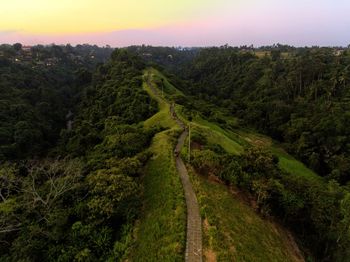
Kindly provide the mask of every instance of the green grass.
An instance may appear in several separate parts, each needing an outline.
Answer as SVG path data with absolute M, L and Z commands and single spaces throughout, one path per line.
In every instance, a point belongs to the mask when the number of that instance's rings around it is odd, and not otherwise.
M 156 134 L 149 149 L 154 154 L 145 169 L 143 181 L 144 191 L 143 196 L 144 202 L 142 215 L 136 225 L 135 234 L 135 242 L 130 253 L 130 259 L 133 261 L 184 261 L 186 222 L 186 211 L 184 194 L 180 178 L 177 173 L 173 151 L 180 130 L 175 121 L 171 119 L 169 111 L 169 105 L 162 99 L 154 95 L 148 85 L 144 82 L 144 89 L 148 92 L 150 96 L 158 101 L 159 107 L 159 112 L 143 123 L 145 128 L 157 127 L 161 127 L 167 130 Z
M 279 167 L 283 170 L 293 175 L 295 175 L 310 179 L 316 181 L 316 180 L 322 183 L 323 179 L 310 169 L 306 167 L 303 163 L 299 161 L 292 156 L 287 153 L 279 144 L 275 142 L 270 138 L 254 132 L 249 130 L 237 130 L 237 135 L 247 142 L 252 145 L 258 146 L 265 147 L 278 157 L 279 161 Z
M 146 129 L 149 128 L 153 127 L 172 128 L 177 128 L 176 122 L 170 117 L 170 108 L 169 104 L 165 102 L 166 101 L 162 99 L 153 94 L 150 87 L 145 83 L 143 83 L 143 88 L 148 92 L 150 96 L 158 102 L 159 110 L 159 112 L 158 112 L 150 118 L 148 119 L 144 122 L 144 126 Z
M 270 56 L 271 54 L 271 52 L 269 51 L 257 51 L 256 50 L 255 55 L 260 58 L 267 56 Z
M 203 135 L 207 140 L 209 144 L 215 144 L 219 145 L 227 152 L 231 154 L 238 155 L 242 152 L 242 146 L 237 143 L 233 140 L 232 140 L 225 135 L 221 133 L 211 129 L 208 127 L 203 125 L 199 125 L 196 123 L 194 123 L 190 125 L 193 129 L 193 130 Z
M 310 169 L 306 167 L 303 163 L 297 160 L 293 157 L 285 152 L 284 150 L 279 147 L 272 144 L 270 148 L 271 152 L 277 156 L 279 160 L 279 167 L 283 170 L 291 174 L 303 177 L 308 179 L 315 180 L 322 182 L 324 180 L 323 179 Z
M 138 224 L 136 234 L 136 242 L 132 252 L 132 261 L 183 261 L 184 257 L 186 224 L 186 216 L 185 201 L 181 182 L 176 169 L 173 157 L 173 144 L 171 131 L 164 131 L 156 135 L 150 149 L 154 154 L 153 158 L 149 161 L 145 171 L 144 184 L 144 212 Z
M 162 78 L 163 79 L 164 87 L 163 91 L 166 96 L 169 97 L 172 95 L 180 95 L 184 96 L 183 92 L 178 89 L 168 81 L 168 80 L 162 73 L 157 70 L 153 69 L 148 69 L 148 72 L 150 72 L 155 82 L 160 82 Z
M 314 180 L 322 181 L 322 178 L 310 169 L 305 166 L 304 164 L 293 157 L 283 150 L 281 146 L 270 138 L 246 129 L 237 128 L 233 130 L 224 129 L 218 124 L 208 121 L 197 116 L 193 121 L 194 125 L 199 128 L 201 133 L 207 138 L 209 143 L 220 145 L 227 153 L 238 155 L 243 152 L 245 146 L 258 146 L 265 147 L 278 157 L 279 161 L 279 167 L 283 170 L 291 174 Z M 226 117 L 227 121 L 236 121 L 235 118 Z M 179 107 L 179 113 L 177 114 L 182 114 Z
M 220 126 L 214 123 L 207 121 L 197 115 L 191 122 L 191 128 L 195 131 L 203 135 L 207 140 L 211 144 L 217 144 L 221 146 L 227 153 L 238 155 L 243 151 L 243 146 L 238 143 L 234 140 L 229 137 L 227 132 L 223 130 Z M 179 118 L 183 120 L 184 122 L 188 124 L 188 122 L 183 115 L 181 106 L 176 106 L 176 112 Z
M 217 261 L 260 261 L 265 262 L 279 261 L 283 262 L 292 261 L 300 261 L 296 255 L 292 243 L 288 238 L 288 233 L 283 230 L 273 223 L 263 219 L 258 215 L 247 205 L 230 193 L 226 186 L 213 182 L 208 181 L 208 179 L 195 175 L 191 169 L 189 173 L 199 202 L 203 221 L 203 249 L 205 257 L 216 257 Z
M 214 123 L 205 120 L 199 117 L 196 117 L 193 121 L 193 123 L 194 127 L 199 129 L 198 132 L 201 132 L 207 139 L 209 143 L 213 144 L 217 144 L 221 146 L 225 151 L 231 154 L 239 155 L 243 150 L 243 146 L 238 142 L 230 136 L 231 134 L 223 129 L 218 125 Z

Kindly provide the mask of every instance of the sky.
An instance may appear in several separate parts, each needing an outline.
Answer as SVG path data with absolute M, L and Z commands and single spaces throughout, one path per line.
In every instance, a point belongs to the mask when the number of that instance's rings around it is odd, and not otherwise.
M 322 46 L 346 46 L 350 44 L 350 0 L 146 0 L 6 0 L 0 0 L 0 43 L 13 43 L 20 42 L 27 45 L 42 44 L 79 44 L 83 43 L 96 44 L 101 46 L 108 45 L 115 47 L 144 44 L 168 46 L 208 46 L 229 44 L 235 46 L 252 44 L 258 46 L 279 43 L 301 46 L 317 45 Z

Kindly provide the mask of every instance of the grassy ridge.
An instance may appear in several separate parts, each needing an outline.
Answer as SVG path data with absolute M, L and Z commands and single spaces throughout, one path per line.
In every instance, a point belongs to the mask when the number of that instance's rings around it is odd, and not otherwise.
M 166 129 L 168 128 L 179 129 L 179 127 L 177 127 L 176 123 L 170 116 L 170 106 L 164 100 L 153 94 L 153 93 L 150 88 L 146 82 L 143 83 L 143 88 L 148 92 L 150 96 L 158 102 L 159 109 L 158 113 L 157 113 L 150 118 L 148 119 L 144 122 L 144 126 L 145 128 L 160 127 Z
M 170 118 L 169 106 L 164 100 L 153 94 L 150 87 L 144 82 L 144 87 L 159 104 L 159 112 L 144 123 L 145 128 L 160 127 L 168 129 L 157 134 L 154 139 L 150 149 L 154 154 L 145 171 L 145 197 L 144 214 L 139 223 L 136 234 L 137 238 L 132 257 L 132 261 L 183 261 L 183 257 L 185 241 L 185 204 L 181 184 L 177 174 L 172 154 L 173 146 L 178 128 L 175 122 Z M 205 257 L 209 260 L 216 259 L 220 261 L 300 261 L 299 257 L 294 253 L 293 242 L 287 237 L 288 233 L 280 229 L 276 225 L 261 218 L 247 205 L 232 195 L 225 186 L 215 183 L 194 174 L 190 171 L 191 179 L 197 194 L 203 219 L 203 240 Z M 240 154 L 246 146 L 254 145 L 259 139 L 249 132 L 244 132 L 240 129 L 236 132 L 222 127 L 199 117 L 193 117 L 192 127 L 205 136 L 209 143 L 221 145 L 228 152 L 234 154 Z M 179 117 L 188 122 L 182 113 L 182 107 L 177 104 L 176 109 Z M 153 70 L 147 72 L 152 78 L 160 76 Z M 272 143 L 267 143 L 263 144 L 272 148 Z M 282 151 L 276 151 L 283 157 Z M 177 93 L 173 89 L 171 93 Z
M 150 72 L 152 75 L 154 82 L 159 83 L 161 83 L 162 81 L 164 94 L 165 95 L 168 97 L 172 95 L 184 95 L 182 91 L 181 91 L 171 84 L 168 80 L 162 73 L 157 70 L 153 69 L 149 69 L 148 72 Z
M 220 145 L 227 153 L 238 155 L 244 150 L 244 147 L 251 146 L 258 146 L 265 147 L 278 157 L 279 161 L 279 165 L 281 169 L 291 174 L 304 177 L 316 181 L 322 181 L 322 178 L 302 163 L 283 150 L 281 146 L 267 137 L 253 132 L 253 131 L 236 128 L 234 130 L 230 130 L 223 128 L 217 123 L 210 122 L 196 115 L 191 124 L 202 134 L 206 137 L 209 143 Z M 177 114 L 183 117 L 182 107 L 176 107 L 177 111 Z M 234 122 L 237 119 L 226 117 L 228 121 Z
M 263 219 L 259 216 L 248 206 L 229 192 L 226 186 L 216 183 L 195 174 L 191 169 L 189 173 L 201 207 L 201 213 L 203 220 L 203 234 L 204 252 L 206 261 L 216 258 L 219 261 L 269 261 L 279 261 L 283 262 L 292 261 L 303 261 L 296 252 L 295 254 L 294 243 L 288 237 L 288 233 L 281 229 L 276 225 Z
M 199 117 L 196 117 L 193 122 L 194 122 L 194 127 L 198 129 L 198 132 L 202 133 L 207 139 L 209 143 L 214 144 L 218 144 L 228 153 L 237 155 L 241 153 L 243 150 L 243 146 L 234 139 L 230 138 L 230 133 L 227 132 L 219 126 L 215 124 L 205 120 Z
M 179 130 L 174 120 L 170 118 L 169 106 L 165 101 L 154 95 L 145 81 L 144 88 L 152 97 L 158 101 L 159 107 L 159 112 L 143 123 L 145 128 L 160 127 L 166 130 L 155 135 L 150 150 L 154 155 L 147 165 L 144 178 L 144 204 L 142 217 L 138 223 L 135 232 L 136 241 L 131 252 L 131 260 L 136 261 L 183 261 L 184 257 L 186 224 L 186 214 L 185 201 L 181 182 L 176 170 L 175 161 L 173 157 L 173 150 Z
M 132 261 L 182 261 L 184 252 L 185 242 L 185 227 L 186 221 L 184 197 L 181 182 L 178 176 L 172 154 L 173 150 L 171 138 L 171 133 L 168 131 L 157 134 L 154 139 L 150 150 L 155 154 L 148 164 L 145 171 L 144 186 L 144 199 L 145 199 L 143 216 L 139 223 L 137 231 L 136 243 L 132 257 Z
M 324 180 L 310 169 L 306 167 L 303 163 L 299 161 L 292 156 L 287 153 L 282 147 L 275 142 L 273 142 L 271 138 L 246 130 L 237 130 L 237 135 L 239 135 L 242 139 L 246 141 L 251 145 L 260 146 L 268 148 L 272 153 L 278 157 L 279 161 L 279 167 L 283 170 L 291 174 L 307 178 L 316 181 L 322 182 Z
M 310 179 L 315 180 L 322 182 L 324 180 L 323 179 L 310 169 L 306 167 L 303 163 L 297 160 L 282 149 L 273 145 L 270 148 L 270 149 L 274 155 L 275 154 L 279 159 L 279 167 L 283 170 L 289 173 L 303 177 Z

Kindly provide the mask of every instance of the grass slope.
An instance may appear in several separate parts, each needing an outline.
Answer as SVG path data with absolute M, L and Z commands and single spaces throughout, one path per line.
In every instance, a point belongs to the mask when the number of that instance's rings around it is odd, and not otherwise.
M 244 147 L 251 146 L 258 146 L 265 147 L 268 149 L 279 158 L 279 165 L 281 169 L 291 174 L 304 177 L 316 181 L 322 182 L 324 180 L 309 168 L 308 168 L 302 163 L 284 151 L 278 143 L 272 141 L 272 139 L 249 130 L 239 128 L 231 129 L 222 128 L 219 124 L 208 121 L 198 116 L 195 116 L 191 124 L 202 134 L 206 137 L 209 143 L 220 145 L 227 153 L 238 155 L 244 150 Z M 182 107 L 178 106 L 177 108 L 177 114 L 183 117 Z M 226 121 L 236 122 L 235 118 L 226 117 Z
M 173 150 L 178 134 L 179 129 L 174 121 L 170 118 L 169 107 L 165 101 L 155 96 L 148 85 L 144 82 L 144 88 L 159 104 L 159 112 L 143 123 L 145 128 L 156 127 L 160 127 L 168 129 L 155 135 L 151 145 L 150 150 L 153 154 L 152 158 L 146 166 L 144 180 L 144 202 L 143 213 L 136 227 L 135 234 L 136 240 L 131 252 L 131 261 L 183 261 L 184 259 L 186 220 L 185 200 L 180 179 L 177 172 L 173 155 Z
M 277 261 L 285 262 L 292 261 L 303 261 L 296 251 L 295 244 L 288 236 L 289 234 L 271 222 L 263 219 L 259 216 L 247 205 L 237 198 L 228 190 L 226 186 L 216 183 L 197 175 L 191 170 L 190 173 L 191 180 L 196 192 L 201 209 L 201 213 L 203 220 L 203 238 L 205 261 L 264 261 L 268 262 Z
M 151 74 L 154 81 L 154 82 L 158 83 L 162 82 L 162 78 L 163 80 L 163 88 L 164 94 L 166 97 L 170 97 L 172 95 L 184 95 L 182 91 L 181 91 L 171 84 L 168 80 L 162 73 L 157 70 L 150 68 L 152 69 L 148 69 L 148 72 Z
M 236 133 L 238 135 L 247 142 L 252 145 L 265 147 L 269 149 L 272 153 L 278 157 L 279 161 L 279 167 L 283 170 L 291 174 L 307 178 L 311 180 L 316 181 L 322 182 L 324 180 L 310 169 L 306 167 L 303 163 L 299 161 L 285 151 L 284 151 L 282 147 L 275 142 L 273 142 L 271 138 L 258 134 L 248 130 L 237 130 Z
M 199 117 L 197 117 L 193 120 L 194 126 L 194 127 L 199 129 L 198 132 L 201 132 L 207 139 L 209 143 L 216 144 L 220 145 L 226 152 L 237 155 L 241 153 L 243 150 L 243 146 L 234 139 L 231 138 L 229 132 L 227 132 L 218 125 L 205 120 Z
M 269 138 L 250 130 L 240 128 L 228 129 L 221 127 L 219 124 L 208 121 L 197 115 L 192 121 L 192 125 L 207 138 L 209 143 L 220 145 L 223 149 L 229 153 L 237 155 L 241 153 L 246 146 L 260 146 L 265 147 L 274 153 L 279 159 L 279 165 L 282 170 L 292 174 L 308 178 L 312 180 L 321 182 L 324 180 L 309 168 L 308 168 L 302 163 L 284 151 L 282 147 L 278 143 L 274 142 Z M 150 74 L 155 82 L 160 82 L 163 78 L 165 97 L 176 94 L 177 95 L 185 95 L 169 82 L 165 76 L 155 69 L 149 69 L 147 73 Z M 177 114 L 184 122 L 188 123 L 188 122 L 183 115 L 182 110 L 183 110 L 182 106 L 177 105 L 176 110 Z M 233 123 L 237 122 L 237 118 L 225 116 L 225 121 Z M 164 103 L 164 101 L 160 101 L 160 105 Z M 168 112 L 163 114 L 168 114 Z
M 150 118 L 148 119 L 144 122 L 144 128 L 160 127 L 165 129 L 170 128 L 179 129 L 176 124 L 176 123 L 170 116 L 170 108 L 169 104 L 165 102 L 166 101 L 153 94 L 153 93 L 151 89 L 145 81 L 143 84 L 143 88 L 148 92 L 150 96 L 158 102 L 159 109 L 158 113 L 157 113 Z
M 157 134 L 154 139 L 150 149 L 155 154 L 146 167 L 144 181 L 144 199 L 145 199 L 143 215 L 139 223 L 137 231 L 136 243 L 132 257 L 132 261 L 182 261 L 185 247 L 185 232 L 186 218 L 184 197 L 181 182 L 178 176 L 172 154 L 173 148 L 169 131 Z

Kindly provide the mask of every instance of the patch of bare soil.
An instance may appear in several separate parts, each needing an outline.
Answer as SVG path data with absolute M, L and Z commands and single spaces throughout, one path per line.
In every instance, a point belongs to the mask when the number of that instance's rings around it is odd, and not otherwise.
M 263 137 L 257 137 L 255 136 L 251 138 L 247 137 L 243 137 L 243 139 L 247 141 L 249 143 L 256 146 L 263 147 L 270 146 L 271 144 L 271 140 L 268 139 Z
M 208 175 L 208 180 L 211 182 L 222 184 L 224 184 L 224 182 L 218 177 L 210 173 Z
M 203 225 L 205 233 L 206 232 L 208 232 L 210 226 L 207 218 L 206 217 L 203 221 Z
M 252 143 L 257 146 L 262 147 L 262 146 L 266 146 L 266 142 L 262 140 L 258 139 L 255 139 Z
M 207 250 L 204 250 L 205 261 L 210 262 L 215 262 L 217 261 L 215 252 L 214 251 L 210 249 L 205 249 Z
M 208 247 L 204 250 L 203 254 L 204 254 L 205 261 L 210 262 L 215 262 L 217 261 L 216 254 L 210 247 Z M 204 233 L 207 234 L 210 228 L 210 225 L 207 218 L 203 220 L 203 225 Z
M 293 236 L 290 231 L 289 231 L 276 222 L 275 221 L 271 221 L 272 224 L 275 230 L 277 231 L 279 235 L 283 237 L 284 243 L 288 250 L 288 254 L 290 255 L 292 261 L 299 262 L 305 262 L 305 260 L 298 246 L 295 241 Z
M 203 149 L 203 145 L 202 145 L 199 143 L 195 141 L 192 141 L 191 144 L 191 149 L 194 150 L 199 150 Z
M 232 195 L 239 200 L 244 203 L 250 206 L 254 209 L 256 210 L 257 204 L 255 200 L 252 196 L 245 192 L 244 192 L 236 187 L 231 185 L 230 187 L 229 185 L 229 190 Z

